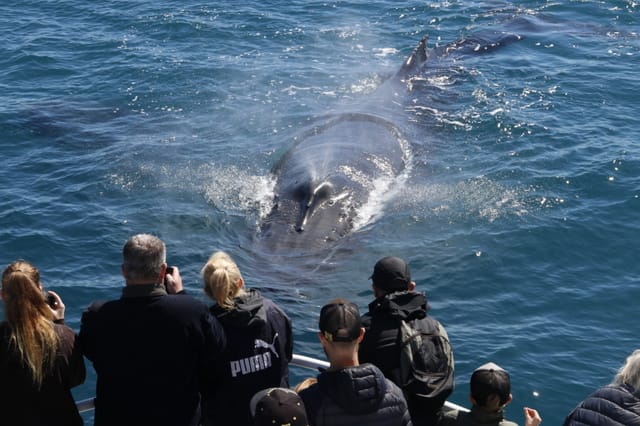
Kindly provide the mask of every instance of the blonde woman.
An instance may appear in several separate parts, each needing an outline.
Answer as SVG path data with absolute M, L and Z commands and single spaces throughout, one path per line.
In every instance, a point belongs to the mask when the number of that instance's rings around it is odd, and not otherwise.
M 215 252 L 202 269 L 205 293 L 216 302 L 210 309 L 223 326 L 227 337 L 227 346 L 220 363 L 215 381 L 210 384 L 210 393 L 204 397 L 202 408 L 204 425 L 214 425 L 232 424 L 238 426 L 253 424 L 249 407 L 252 396 L 260 390 L 272 387 L 289 387 L 288 372 L 288 364 L 292 356 L 292 341 L 291 322 L 285 313 L 270 300 L 262 296 L 258 291 L 246 288 L 239 268 L 229 255 L 223 252 Z
M 51 291 L 44 294 L 38 270 L 28 262 L 20 260 L 12 263 L 3 271 L 1 297 L 4 303 L 5 320 L 0 325 L 0 424 L 15 425 L 83 425 L 82 421 L 69 388 L 83 383 L 85 378 L 85 368 L 82 356 L 75 342 L 74 332 L 63 324 L 65 307 L 60 297 Z
M 565 419 L 564 426 L 616 426 L 620 425 L 631 426 L 640 425 L 640 349 L 636 349 L 627 358 L 625 363 L 620 367 L 611 384 L 599 388 L 579 404 Z

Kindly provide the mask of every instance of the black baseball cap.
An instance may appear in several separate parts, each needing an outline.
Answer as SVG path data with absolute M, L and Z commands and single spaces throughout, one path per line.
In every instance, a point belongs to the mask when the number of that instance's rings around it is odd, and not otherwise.
M 327 340 L 331 342 L 351 342 L 357 339 L 360 335 L 361 323 L 359 310 L 356 304 L 343 299 L 337 299 L 322 307 L 319 322 L 319 329 Z
M 381 259 L 375 264 L 373 273 L 370 278 L 376 287 L 388 293 L 398 291 L 403 291 L 408 290 L 409 285 L 411 282 L 411 278 L 409 266 L 403 259 L 393 256 L 389 256 Z
M 304 404 L 299 395 L 293 390 L 286 388 L 269 388 L 258 392 L 253 396 L 250 402 L 250 408 L 255 426 L 308 426 L 308 421 Z

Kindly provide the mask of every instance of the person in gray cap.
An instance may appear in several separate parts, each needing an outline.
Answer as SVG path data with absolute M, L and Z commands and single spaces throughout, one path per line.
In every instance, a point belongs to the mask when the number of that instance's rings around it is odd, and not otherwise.
M 371 364 L 360 364 L 358 358 L 358 346 L 364 334 L 357 305 L 343 299 L 337 299 L 322 307 L 319 322 L 319 339 L 330 363 L 329 368 L 319 374 L 316 382 L 300 392 L 300 396 L 304 402 L 310 426 L 349 426 L 356 425 L 379 426 L 411 426 L 411 422 L 405 399 L 401 391 L 392 381 L 388 380 L 378 368 Z
M 412 280 L 408 264 L 401 258 L 389 256 L 381 259 L 375 264 L 371 279 L 375 300 L 368 305 L 369 310 L 362 318 L 362 324 L 366 331 L 358 354 L 361 362 L 369 362 L 379 367 L 384 374 L 404 390 L 413 424 L 433 424 L 446 399 L 453 390 L 453 354 L 436 354 L 444 358 L 448 370 L 447 377 L 450 378 L 446 387 L 436 395 L 431 395 L 427 398 L 407 389 L 400 376 L 401 366 L 401 328 L 404 322 L 413 325 L 419 322 L 434 330 L 446 340 L 449 350 L 447 333 L 440 323 L 426 314 L 429 308 L 425 294 L 415 291 L 416 284 Z M 431 353 L 426 355 L 435 356 Z
M 512 398 L 509 373 L 491 361 L 479 367 L 473 372 L 470 382 L 470 393 L 469 398 L 472 404 L 471 411 L 453 410 L 443 413 L 437 426 L 518 426 L 515 422 L 509 421 L 504 418 L 504 407 L 511 402 Z M 542 420 L 539 414 L 535 409 L 524 407 L 525 426 L 538 426 Z

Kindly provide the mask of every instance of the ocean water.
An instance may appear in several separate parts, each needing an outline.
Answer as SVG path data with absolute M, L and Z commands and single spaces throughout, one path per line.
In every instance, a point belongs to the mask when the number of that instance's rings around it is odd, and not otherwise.
M 335 1 L 103 2 L 10 0 L 0 4 L 0 143 L 0 264 L 24 257 L 40 267 L 45 286 L 61 293 L 67 308 L 67 323 L 77 331 L 82 311 L 93 299 L 118 298 L 123 284 L 119 270 L 122 243 L 133 233 L 150 232 L 167 241 L 169 263 L 180 267 L 189 292 L 205 301 L 198 272 L 213 250 L 226 250 L 238 261 L 247 284 L 278 302 L 293 320 L 296 353 L 324 358 L 315 334 L 320 307 L 334 297 L 347 297 L 364 309 L 372 299 L 369 276 L 376 260 L 390 254 L 407 258 L 419 290 L 427 291 L 432 315 L 446 325 L 455 351 L 457 379 L 452 401 L 467 406 L 468 381 L 473 368 L 492 360 L 511 372 L 513 397 L 506 416 L 522 424 L 522 406 L 537 407 L 546 424 L 560 424 L 565 415 L 592 390 L 609 382 L 628 354 L 639 346 L 638 303 L 640 299 L 640 187 L 639 52 L 640 4 L 635 1 L 533 1 L 501 2 Z M 354 103 L 379 107 L 374 90 L 394 74 L 424 35 L 435 50 L 462 39 L 479 40 L 478 48 L 443 56 L 434 53 L 420 76 L 412 80 L 391 118 L 407 138 L 410 164 L 401 180 L 380 186 L 358 214 L 356 231 L 316 253 L 271 255 L 258 248 L 258 223 L 271 206 L 273 165 L 314 118 L 340 111 Z M 89 380 L 73 391 L 78 400 L 95 395 L 95 375 L 89 363 Z M 490 44 L 506 36 L 518 39 L 495 49 Z M 312 373 L 293 370 L 293 383 Z

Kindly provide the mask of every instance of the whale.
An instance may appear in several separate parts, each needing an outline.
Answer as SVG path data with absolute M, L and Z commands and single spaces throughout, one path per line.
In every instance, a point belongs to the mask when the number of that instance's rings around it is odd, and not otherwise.
M 393 103 L 393 98 L 401 96 L 403 81 L 426 62 L 428 55 L 425 36 L 395 75 L 386 80 L 365 102 L 343 112 L 330 114 L 320 117 L 307 129 L 295 137 L 295 142 L 272 167 L 271 174 L 275 182 L 271 209 L 259 223 L 259 237 L 269 249 L 307 251 L 322 249 L 342 239 L 357 227 L 363 206 L 370 202 L 375 191 L 390 187 L 407 168 L 410 157 L 409 145 L 401 128 L 393 122 L 384 108 L 375 106 Z
M 376 213 L 385 206 L 371 205 L 373 200 L 382 198 L 380 192 L 393 191 L 394 185 L 400 183 L 410 167 L 411 145 L 403 130 L 404 126 L 397 124 L 405 109 L 412 87 L 413 77 L 419 77 L 431 55 L 437 58 L 448 56 L 453 52 L 472 53 L 489 50 L 520 38 L 511 34 L 492 34 L 488 40 L 469 38 L 428 50 L 427 45 L 428 37 L 424 36 L 396 72 L 362 101 L 341 112 L 318 117 L 311 126 L 296 136 L 293 144 L 272 167 L 271 174 L 275 182 L 271 210 L 260 220 L 258 236 L 266 251 L 285 252 L 292 255 L 324 249 L 333 245 L 366 223 L 365 206 Z

